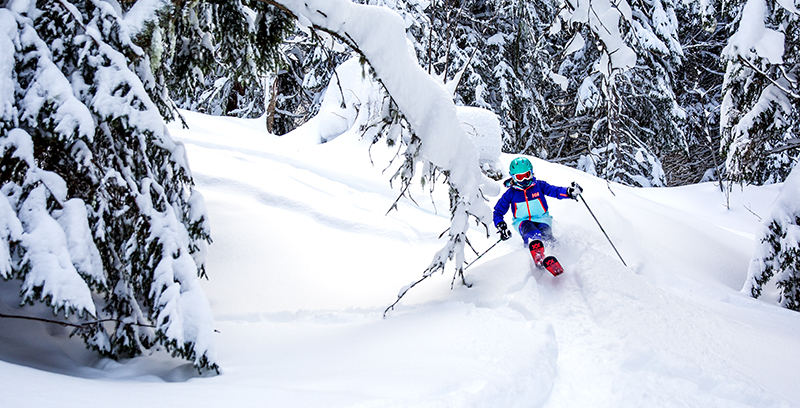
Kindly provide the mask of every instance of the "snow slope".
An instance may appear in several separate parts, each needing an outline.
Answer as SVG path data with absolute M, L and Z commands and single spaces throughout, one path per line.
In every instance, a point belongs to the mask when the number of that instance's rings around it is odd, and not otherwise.
M 198 188 L 204 195 L 211 219 L 212 239 L 207 268 L 211 280 L 203 283 L 215 314 L 216 346 L 223 375 L 196 377 L 191 366 L 159 354 L 118 362 L 97 358 L 59 326 L 0 319 L 0 403 L 4 407 L 60 407 L 113 406 L 348 407 L 797 407 L 800 401 L 796 379 L 800 369 L 800 314 L 774 306 L 774 290 L 759 301 L 740 294 L 759 221 L 753 213 L 765 215 L 781 186 L 735 189 L 727 210 L 724 197 L 712 183 L 667 189 L 636 189 L 610 184 L 572 169 L 534 160 L 536 176 L 558 186 L 577 180 L 584 188 L 584 197 L 629 266 L 624 267 L 582 202 L 550 200 L 557 243 L 547 250 L 560 258 L 567 272 L 556 278 L 534 267 L 519 237 L 503 242 L 465 272 L 474 288 L 451 287 L 452 272 L 434 276 L 414 288 L 384 320 L 381 315 L 403 286 L 419 278 L 442 243 L 437 237 L 450 225 L 446 187 L 439 184 L 431 196 L 420 187 L 413 202 L 401 200 L 398 211 L 386 213 L 399 193 L 388 185 L 395 150 L 367 143 L 348 133 L 322 145 L 313 144 L 303 130 L 282 139 L 264 133 L 261 121 L 211 117 L 185 112 L 191 130 L 172 125 L 172 136 L 185 144 Z M 483 251 L 498 239 L 475 227 L 468 235 L 476 250 Z M 18 313 L 15 302 L 5 302 L 0 311 Z M 14 282 L 4 282 L 0 291 L 15 291 Z

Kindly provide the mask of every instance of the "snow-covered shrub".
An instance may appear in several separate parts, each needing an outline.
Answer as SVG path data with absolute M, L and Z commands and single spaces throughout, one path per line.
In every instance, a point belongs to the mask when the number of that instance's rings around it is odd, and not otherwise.
M 785 182 L 779 196 L 771 208 L 771 213 L 764 221 L 761 233 L 759 235 L 759 244 L 751 261 L 747 279 L 741 291 L 757 298 L 762 294 L 763 286 L 773 278 L 780 292 L 779 302 L 782 306 L 793 310 L 800 311 L 800 170 L 800 166 L 796 166 Z
M 183 145 L 173 141 L 166 129 L 159 108 L 147 92 L 155 89 L 148 56 L 129 38 L 127 26 L 111 2 L 92 0 L 82 2 L 56 1 L 13 1 L 0 11 L 0 169 L 0 277 L 22 281 L 22 303 L 44 302 L 82 328 L 76 332 L 94 349 L 111 358 L 134 356 L 157 346 L 193 362 L 198 369 L 216 369 L 211 310 L 197 278 L 204 273 L 204 255 L 209 236 L 202 197 L 194 189 Z

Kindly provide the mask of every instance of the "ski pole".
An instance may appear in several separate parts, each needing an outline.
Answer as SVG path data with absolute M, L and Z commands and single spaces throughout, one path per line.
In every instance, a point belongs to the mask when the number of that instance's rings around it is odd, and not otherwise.
M 501 239 L 500 239 L 490 247 L 476 258 L 476 259 L 471 262 L 465 267 L 461 270 L 463 271 L 466 270 L 466 269 L 477 261 L 483 256 L 496 246 L 498 244 L 503 240 Z
M 625 266 L 627 267 L 627 265 L 608 235 L 590 208 L 581 194 L 577 195 L 581 198 L 581 200 L 585 205 L 587 209 L 590 213 L 613 248 L 620 259 Z

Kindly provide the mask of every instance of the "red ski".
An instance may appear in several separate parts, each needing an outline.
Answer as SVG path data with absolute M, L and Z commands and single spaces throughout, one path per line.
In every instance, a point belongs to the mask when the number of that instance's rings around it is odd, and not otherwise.
M 549 271 L 552 275 L 556 276 L 560 275 L 564 271 L 558 260 L 553 256 L 545 256 L 544 249 L 544 245 L 542 241 L 537 239 L 530 242 L 529 247 L 532 257 L 537 267 L 543 267 Z
M 543 263 L 544 267 L 552 274 L 556 276 L 560 275 L 564 271 L 558 260 L 553 256 L 549 256 L 543 259 Z
M 530 242 L 529 245 L 529 249 L 531 253 L 533 259 L 535 263 L 538 267 L 541 267 L 545 257 L 543 241 L 537 239 Z

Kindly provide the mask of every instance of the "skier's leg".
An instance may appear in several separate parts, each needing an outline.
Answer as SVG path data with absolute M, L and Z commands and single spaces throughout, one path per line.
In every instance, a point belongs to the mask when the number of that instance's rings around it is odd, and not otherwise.
M 544 223 L 534 223 L 537 230 L 541 231 L 540 232 L 541 239 L 544 240 L 551 242 L 554 241 L 554 237 L 552 232 L 552 228 L 548 224 Z
M 542 231 L 538 227 L 542 223 L 537 223 L 527 220 L 520 222 L 519 228 L 519 232 L 525 243 L 527 245 L 529 240 L 543 239 Z

